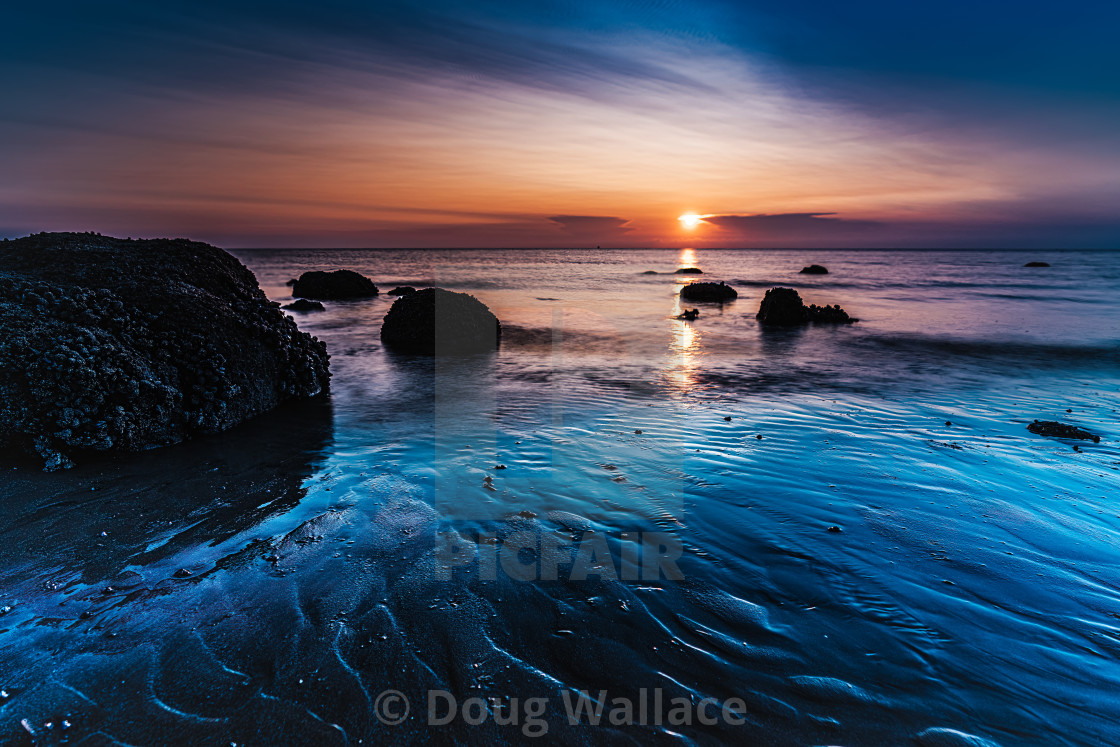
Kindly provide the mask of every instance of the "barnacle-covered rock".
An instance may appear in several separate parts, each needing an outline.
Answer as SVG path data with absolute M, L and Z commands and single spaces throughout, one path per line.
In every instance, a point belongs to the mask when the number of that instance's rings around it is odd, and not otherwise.
M 228 429 L 287 400 L 309 398 L 328 390 L 328 355 L 322 342 L 298 330 L 294 321 L 267 299 L 250 271 L 228 253 L 210 245 L 184 240 L 129 241 L 89 234 L 42 234 L 0 243 L 0 448 L 13 448 L 39 455 L 48 469 L 70 466 L 83 451 L 138 451 Z
M 767 290 L 755 319 L 765 325 L 786 326 L 797 325 L 812 322 L 845 324 L 859 321 L 849 316 L 839 305 L 830 305 L 822 306 L 812 305 L 806 306 L 797 291 L 791 288 L 778 287 Z

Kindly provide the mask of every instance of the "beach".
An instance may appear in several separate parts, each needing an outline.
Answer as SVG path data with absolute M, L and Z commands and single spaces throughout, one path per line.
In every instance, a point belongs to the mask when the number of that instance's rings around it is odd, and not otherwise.
M 0 739 L 143 744 L 175 739 L 201 744 L 422 742 L 521 743 L 528 739 L 605 743 L 1093 745 L 1120 742 L 1120 448 L 1120 266 L 1112 253 L 1087 251 L 433 250 L 234 250 L 273 301 L 291 302 L 290 280 L 309 270 L 349 268 L 374 280 L 381 295 L 291 315 L 331 353 L 331 396 L 285 406 L 214 437 L 47 474 L 26 461 L 7 460 L 0 483 Z M 378 332 L 397 285 L 434 286 L 475 295 L 502 321 L 501 347 L 494 353 L 436 358 L 386 351 Z M 768 329 L 754 319 L 764 292 L 773 287 L 795 287 L 808 304 L 839 304 L 859 322 Z M 498 699 L 509 714 L 537 697 L 542 711 L 502 725 L 491 710 L 476 723 L 430 711 L 473 698 Z M 565 706 L 582 693 L 643 708 L 647 717 L 573 723 Z M 682 303 L 676 294 L 693 281 L 724 282 L 739 294 L 730 304 Z M 1099 443 L 1041 437 L 1026 429 L 1035 419 L 1069 422 L 1101 436 Z M 380 696 L 391 689 L 411 706 L 399 723 L 387 723 Z M 698 704 L 707 699 L 716 713 L 733 700 L 735 717 L 704 724 Z M 673 698 L 690 703 L 689 723 L 668 723 Z M 827 266 L 827 275 L 801 274 L 811 262 Z

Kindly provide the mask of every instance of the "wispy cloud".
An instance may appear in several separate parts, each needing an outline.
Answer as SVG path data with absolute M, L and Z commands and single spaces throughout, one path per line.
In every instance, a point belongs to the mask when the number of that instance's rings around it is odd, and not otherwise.
M 838 218 L 836 213 L 826 212 L 815 213 L 795 213 L 736 215 L 732 214 L 718 215 L 707 215 L 703 217 L 704 221 L 729 231 L 744 233 L 761 233 L 767 235 L 786 235 L 790 234 L 809 235 L 819 232 L 860 232 L 881 228 L 883 223 L 878 221 Z
M 617 237 L 631 230 L 625 226 L 630 221 L 622 218 L 603 216 L 568 215 L 549 216 L 548 220 L 560 225 L 568 232 L 583 236 L 610 236 Z

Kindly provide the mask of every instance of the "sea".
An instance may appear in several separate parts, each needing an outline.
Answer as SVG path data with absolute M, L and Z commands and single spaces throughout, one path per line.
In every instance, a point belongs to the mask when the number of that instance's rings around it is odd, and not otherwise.
M 290 302 L 289 280 L 308 270 L 353 269 L 375 280 L 381 295 L 292 316 L 332 354 L 330 398 L 285 406 L 219 436 L 48 474 L 21 463 L 0 471 L 0 743 L 139 745 L 409 744 L 1118 745 L 1120 734 L 1120 253 L 1082 251 L 434 250 L 235 250 L 273 301 Z M 398 285 L 437 286 L 474 295 L 502 320 L 502 344 L 495 353 L 434 359 L 384 349 L 378 331 Z M 793 287 L 807 303 L 841 305 L 858 323 L 771 329 L 754 318 L 770 287 Z M 681 304 L 683 283 L 724 281 L 739 294 L 727 304 Z M 1043 437 L 1027 430 L 1034 420 L 1058 420 L 1100 435 L 1100 443 Z M 827 266 L 827 276 L 798 272 L 812 262 Z M 686 306 L 701 311 L 692 322 L 676 318 Z

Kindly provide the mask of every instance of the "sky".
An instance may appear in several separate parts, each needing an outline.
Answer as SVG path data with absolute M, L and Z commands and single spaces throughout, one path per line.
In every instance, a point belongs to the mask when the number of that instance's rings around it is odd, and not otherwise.
M 1113 2 L 939 2 L 776 0 L 495 0 L 404 2 L 111 1 L 7 4 L 0 25 L 0 237 L 66 229 L 136 237 L 183 236 L 231 247 L 893 247 L 1120 248 L 1120 4 Z

